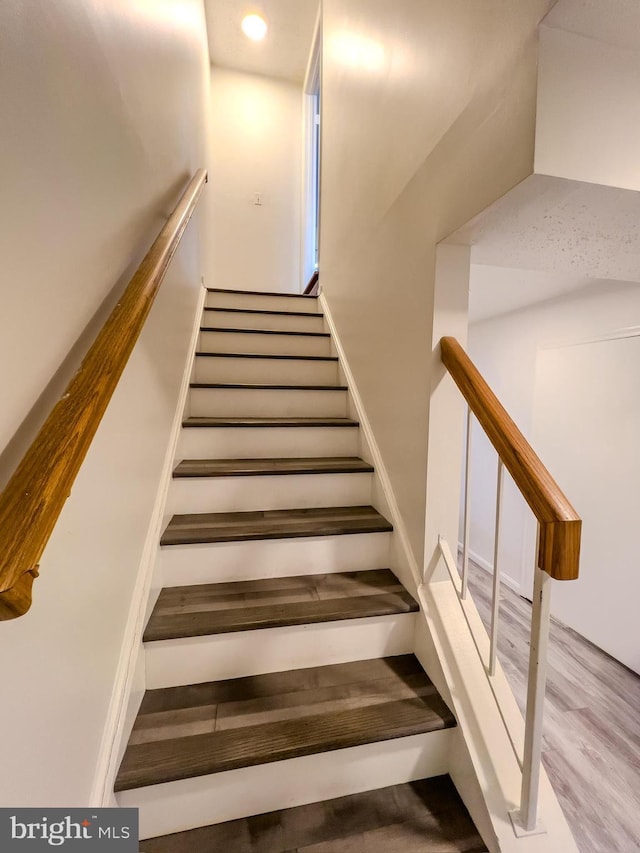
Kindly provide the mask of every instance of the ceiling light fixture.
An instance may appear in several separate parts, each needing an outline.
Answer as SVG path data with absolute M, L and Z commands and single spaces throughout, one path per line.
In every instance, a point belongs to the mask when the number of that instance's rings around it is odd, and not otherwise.
M 245 16 L 241 25 L 243 31 L 248 38 L 257 41 L 263 40 L 267 32 L 267 24 L 264 18 L 257 14 L 253 13 Z

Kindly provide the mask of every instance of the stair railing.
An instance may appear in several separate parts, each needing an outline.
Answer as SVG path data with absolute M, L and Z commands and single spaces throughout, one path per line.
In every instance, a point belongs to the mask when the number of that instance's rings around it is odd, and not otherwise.
M 549 631 L 551 580 L 573 580 L 578 577 L 581 528 L 580 518 L 457 340 L 452 337 L 443 337 L 440 342 L 442 361 L 467 402 L 466 463 L 464 482 L 464 524 L 461 585 L 456 562 L 446 541 L 440 538 L 440 550 L 461 602 L 467 599 L 469 564 L 471 427 L 474 415 L 498 454 L 492 600 L 489 656 L 485 666 L 490 685 L 495 695 L 492 680 L 495 675 L 499 624 L 500 568 L 498 559 L 502 494 L 503 469 L 506 468 L 537 520 L 538 534 L 533 596 L 524 747 L 522 759 L 506 727 L 523 774 L 520 807 L 510 815 L 517 836 L 536 832 L 542 745 L 543 721 Z
M 101 329 L 63 395 L 52 410 L 0 496 L 0 620 L 13 619 L 26 613 L 31 606 L 33 581 L 38 575 L 38 564 L 110 400 L 141 331 L 171 261 L 194 211 L 207 178 L 206 170 L 200 169 L 194 175 L 174 210 L 128 284 L 122 296 Z
M 317 295 L 317 288 L 319 280 L 319 270 L 316 269 L 312 274 L 303 292 L 303 295 Z

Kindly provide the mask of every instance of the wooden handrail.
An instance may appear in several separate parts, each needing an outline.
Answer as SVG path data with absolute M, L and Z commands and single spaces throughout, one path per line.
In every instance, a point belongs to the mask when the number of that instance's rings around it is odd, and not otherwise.
M 313 295 L 313 292 L 316 287 L 318 283 L 319 277 L 319 271 L 315 270 L 309 280 L 302 295 Z
M 537 559 L 539 568 L 558 580 L 570 580 L 578 578 L 581 531 L 582 522 L 574 509 L 457 340 L 452 337 L 443 337 L 440 342 L 442 360 L 458 387 L 538 521 L 540 530 Z
M 136 342 L 173 256 L 194 210 L 207 178 L 206 170 L 200 169 L 193 177 L 176 207 L 130 281 L 124 293 L 102 328 L 62 397 L 52 410 L 0 497 L 0 620 L 7 620 L 25 614 L 31 605 L 32 584 L 38 573 L 38 564 L 101 420 Z

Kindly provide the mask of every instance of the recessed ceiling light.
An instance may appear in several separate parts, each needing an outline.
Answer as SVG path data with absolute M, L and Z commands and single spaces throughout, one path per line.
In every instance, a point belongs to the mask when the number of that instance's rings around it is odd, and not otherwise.
M 254 13 L 246 16 L 244 18 L 241 25 L 242 29 L 246 36 L 253 40 L 259 41 L 265 37 L 267 30 L 267 22 L 259 15 Z

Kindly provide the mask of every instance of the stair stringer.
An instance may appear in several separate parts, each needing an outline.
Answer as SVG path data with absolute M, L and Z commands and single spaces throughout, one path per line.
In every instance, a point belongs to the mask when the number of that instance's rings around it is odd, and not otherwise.
M 489 658 L 489 638 L 471 596 L 465 600 L 463 614 L 457 592 L 450 582 L 434 582 L 420 587 L 418 594 L 427 625 L 446 679 L 450 687 L 451 707 L 458 723 L 458 748 L 452 757 L 450 774 L 479 829 L 484 832 L 478 806 L 483 805 L 490 819 L 496 844 L 490 849 L 509 853 L 578 853 L 575 842 L 545 770 L 541 768 L 539 810 L 539 821 L 544 833 L 519 838 L 515 836 L 508 812 L 519 807 L 522 775 L 512 741 L 521 756 L 524 739 L 524 721 L 499 660 L 491 690 L 483 661 Z M 469 761 L 473 770 L 475 785 L 469 785 L 467 777 Z M 479 792 L 483 802 L 477 803 Z
M 499 708 L 488 684 L 484 668 L 461 610 L 456 591 L 449 580 L 423 584 L 424 568 L 415 557 L 383 458 L 367 415 L 326 298 L 321 291 L 319 299 L 349 392 L 350 415 L 360 422 L 360 456 L 375 467 L 371 504 L 394 524 L 389 566 L 406 588 L 419 599 L 421 610 L 416 619 L 414 651 L 425 671 L 453 712 L 458 722 L 451 739 L 450 776 L 491 853 L 557 853 L 578 853 L 566 820 L 544 769 L 541 775 L 540 815 L 546 834 L 516 838 L 508 813 L 518 805 L 520 798 L 521 772 L 505 727 L 505 719 L 519 744 L 524 742 L 524 721 L 500 664 L 496 678 Z M 467 603 L 477 623 L 475 627 L 488 642 L 488 637 L 473 602 L 469 599 Z
M 158 487 L 138 571 L 138 575 L 125 628 L 109 707 L 103 733 L 89 804 L 98 807 L 116 807 L 117 803 L 113 791 L 117 771 L 123 756 L 146 688 L 144 649 L 142 641 L 144 629 L 162 586 L 158 573 L 159 539 L 167 521 L 165 509 L 181 431 L 183 416 L 188 397 L 202 315 L 207 292 L 203 280 L 194 311 L 193 327 L 169 440 L 158 483 Z
M 359 456 L 374 467 L 371 505 L 393 523 L 390 548 L 390 568 L 409 592 L 418 599 L 418 589 L 422 582 L 423 570 L 412 549 L 406 527 L 382 455 L 366 412 L 354 377 L 332 316 L 329 304 L 321 290 L 319 300 L 339 361 L 339 368 L 343 375 L 344 382 L 349 388 L 349 404 L 352 408 L 348 415 L 360 422 L 359 437 L 360 441 Z M 439 661 L 433 641 L 427 629 L 425 620 L 418 615 L 414 643 L 415 652 L 427 674 L 447 704 L 452 708 L 452 699 L 448 684 Z

